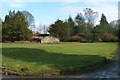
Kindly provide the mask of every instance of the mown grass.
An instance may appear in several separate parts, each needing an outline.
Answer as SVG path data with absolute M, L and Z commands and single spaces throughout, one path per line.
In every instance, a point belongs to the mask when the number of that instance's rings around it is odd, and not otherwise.
M 2 52 L 2 57 L 3 61 L 2 64 L 4 68 L 3 71 L 4 74 L 13 74 L 31 76 L 47 76 L 65 74 L 74 74 L 75 72 L 79 72 L 89 68 L 91 68 L 102 63 L 104 60 L 103 56 L 104 57 L 108 59 L 112 59 L 113 55 L 116 51 L 117 47 L 117 43 L 67 43 L 53 44 L 49 44 L 31 43 L 3 43 Z

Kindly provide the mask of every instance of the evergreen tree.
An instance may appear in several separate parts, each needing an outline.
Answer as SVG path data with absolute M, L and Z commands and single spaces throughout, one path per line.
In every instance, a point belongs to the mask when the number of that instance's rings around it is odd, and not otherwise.
M 17 12 L 13 11 L 12 13 L 10 10 L 9 15 L 6 15 L 5 20 L 3 26 L 3 41 L 11 41 L 11 42 L 23 40 L 28 40 L 30 38 L 31 34 L 31 32 L 28 28 L 28 23 L 25 18 L 25 17 L 22 12 L 18 11 Z
M 61 20 L 57 20 L 55 23 L 50 25 L 48 32 L 49 32 L 51 36 L 54 36 L 58 38 L 62 41 L 67 41 L 69 39 L 70 33 L 70 24 L 68 22 L 64 22 Z
M 2 30 L 2 19 L 0 17 L 0 33 Z
M 3 43 L 5 40 L 10 40 L 8 38 L 10 34 L 11 25 L 10 22 L 10 18 L 7 14 L 5 17 L 5 20 L 2 25 L 2 39 Z
M 97 31 L 102 34 L 105 33 L 112 33 L 113 31 L 113 27 L 111 26 L 110 25 L 107 20 L 106 16 L 103 14 L 102 14 L 100 22 L 100 25 L 97 26 L 98 31 L 97 29 Z
M 75 35 L 75 24 L 71 16 L 70 17 L 69 15 L 68 22 L 70 26 L 70 36 L 71 36 Z
M 117 40 L 116 31 L 117 31 L 116 28 L 109 24 L 105 15 L 103 13 L 101 16 L 100 24 L 96 26 L 96 34 L 98 35 L 98 39 L 101 39 L 102 41 L 113 41 L 111 40 L 116 41 Z M 109 37 L 108 39 L 106 38 Z M 107 39 L 108 40 L 106 40 L 106 39 Z
M 118 36 L 119 46 L 120 44 L 120 18 L 118 21 Z
M 86 30 L 86 28 L 85 24 L 86 26 L 84 16 L 80 13 L 81 14 L 77 14 L 77 16 L 75 18 L 76 26 L 76 30 L 75 28 L 76 32 L 75 30 L 76 34 L 76 35 L 80 35 L 83 34 L 81 35 L 85 34 Z
M 100 22 L 101 25 L 105 25 L 109 23 L 108 22 L 105 15 L 103 14 L 102 14 Z

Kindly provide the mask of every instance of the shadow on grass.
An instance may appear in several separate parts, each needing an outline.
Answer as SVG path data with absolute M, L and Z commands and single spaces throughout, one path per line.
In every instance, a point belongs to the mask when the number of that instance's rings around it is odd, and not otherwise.
M 102 57 L 97 55 L 75 55 L 73 54 L 69 55 L 71 54 L 57 53 L 53 53 L 45 51 L 40 49 L 24 48 L 3 48 L 2 51 L 2 55 L 8 58 L 13 59 L 16 61 L 18 60 L 25 61 L 27 65 L 27 62 L 32 62 L 36 63 L 36 66 L 47 65 L 52 65 L 49 67 L 52 67 L 58 70 L 60 70 L 60 74 L 73 74 L 77 72 L 82 70 L 85 71 L 83 70 L 88 70 L 92 68 L 95 68 L 93 67 L 101 64 L 105 61 L 105 58 Z M 18 64 L 17 62 L 16 64 Z

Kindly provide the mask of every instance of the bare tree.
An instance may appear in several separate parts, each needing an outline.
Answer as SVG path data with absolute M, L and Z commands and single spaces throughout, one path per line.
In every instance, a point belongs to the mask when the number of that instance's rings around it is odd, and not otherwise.
M 85 8 L 87 9 L 84 9 L 84 12 L 85 18 L 88 24 L 94 26 L 95 20 L 98 16 L 98 13 L 93 11 L 93 10 L 89 8 Z
M 45 25 L 40 24 L 38 28 L 37 26 L 37 32 L 41 34 L 47 34 L 48 32 L 48 27 Z
M 91 8 L 88 8 L 84 9 L 84 14 L 86 22 L 86 33 L 85 31 L 86 35 L 86 38 L 90 41 L 94 40 L 94 28 L 93 28 L 95 23 L 95 19 L 98 17 L 98 13 L 93 11 Z
M 22 13 L 23 13 L 25 17 L 28 22 L 29 29 L 32 30 L 35 28 L 35 22 L 34 24 L 35 20 L 34 17 L 30 12 L 26 11 L 22 11 Z
M 40 35 L 42 32 L 42 24 L 39 24 L 38 28 L 37 26 L 37 31 Z

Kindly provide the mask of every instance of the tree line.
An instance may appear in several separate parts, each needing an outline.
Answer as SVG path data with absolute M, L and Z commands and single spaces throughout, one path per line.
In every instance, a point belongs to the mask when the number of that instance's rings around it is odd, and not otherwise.
M 118 39 L 118 25 L 114 26 L 112 26 L 112 25 L 108 23 L 106 16 L 103 13 L 101 16 L 100 24 L 95 26 L 95 21 L 98 15 L 98 13 L 93 11 L 93 10 L 89 8 L 85 8 L 87 9 L 84 9 L 84 16 L 82 13 L 78 13 L 75 17 L 74 20 L 70 15 L 69 18 L 67 20 L 63 21 L 64 20 L 60 20 L 58 19 L 57 21 L 50 25 L 49 30 L 48 28 L 48 32 L 52 35 L 50 36 L 54 36 L 58 38 L 62 41 L 86 41 L 90 42 L 99 41 L 117 41 Z
M 68 19 L 64 20 L 59 20 L 59 19 L 54 22 L 54 23 L 50 25 L 48 31 L 50 35 L 58 38 L 62 41 L 86 41 L 90 42 L 99 41 L 117 41 L 118 39 L 118 25 L 114 25 L 114 26 L 108 23 L 106 16 L 103 14 L 101 15 L 100 24 L 96 25 L 95 24 L 96 18 L 98 17 L 98 13 L 93 11 L 93 10 L 89 8 L 85 8 L 87 9 L 84 9 L 84 14 L 78 12 L 74 19 L 73 19 L 70 15 Z M 11 41 L 11 42 L 23 40 L 30 40 L 33 32 L 33 30 L 35 27 L 34 21 L 34 17 L 30 12 L 26 11 L 16 11 L 18 12 L 13 11 L 9 11 L 9 14 L 5 16 L 5 20 L 2 23 L 2 41 Z

